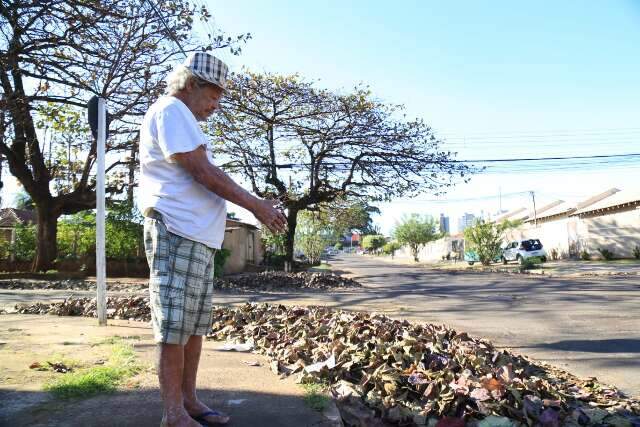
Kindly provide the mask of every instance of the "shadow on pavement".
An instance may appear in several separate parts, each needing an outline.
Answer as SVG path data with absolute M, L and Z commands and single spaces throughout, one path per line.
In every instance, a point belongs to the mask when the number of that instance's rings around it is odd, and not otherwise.
M 109 395 L 101 395 L 85 399 L 58 400 L 43 392 L 33 392 L 0 390 L 0 426 L 22 427 L 69 426 L 100 427 L 105 426 L 134 427 L 159 426 L 162 418 L 162 407 L 158 389 L 146 389 L 128 392 L 119 392 Z M 317 427 L 329 425 L 321 414 L 306 407 L 299 396 L 278 395 L 242 390 L 199 390 L 199 398 L 211 407 L 228 413 L 232 418 L 229 426 L 240 427 L 253 427 L 257 425 L 268 427 Z
M 543 348 L 555 350 L 583 352 L 604 353 L 640 353 L 640 339 L 605 339 L 601 340 L 567 340 L 550 343 L 537 344 L 529 347 L 539 348 Z

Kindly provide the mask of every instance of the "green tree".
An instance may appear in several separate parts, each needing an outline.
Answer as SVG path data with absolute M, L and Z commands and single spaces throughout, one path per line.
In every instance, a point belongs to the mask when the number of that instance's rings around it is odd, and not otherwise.
M 441 150 L 441 141 L 435 137 L 430 127 L 420 119 L 408 120 L 403 114 L 403 107 L 380 102 L 365 86 L 358 86 L 348 93 L 340 93 L 321 88 L 297 75 L 286 76 L 245 72 L 234 75 L 230 82 L 228 93 L 210 131 L 214 138 L 214 149 L 223 169 L 241 176 L 250 184 L 254 193 L 261 197 L 278 197 L 286 208 L 288 226 L 286 252 L 289 262 L 292 258 L 299 211 L 317 210 L 338 200 L 358 200 L 367 203 L 416 194 L 424 191 L 441 192 L 460 178 L 465 179 L 474 170 L 465 163 L 453 161 L 454 153 Z
M 320 214 L 318 212 L 306 211 L 302 211 L 299 215 L 299 220 L 295 240 L 295 246 L 298 250 L 302 251 L 312 264 L 319 264 L 322 253 L 330 240 L 330 236 L 328 236 Z
M 390 255 L 394 257 L 396 251 L 400 249 L 402 246 L 401 244 L 395 241 L 393 241 L 386 243 L 383 247 L 383 251 L 386 255 Z
M 261 239 L 266 252 L 270 255 L 285 255 L 286 237 L 284 234 L 275 234 L 270 232 L 267 227 L 263 226 L 261 229 Z
M 143 241 L 143 217 L 134 205 L 127 200 L 122 201 L 112 201 L 107 212 L 105 227 L 105 249 L 107 257 L 122 259 L 135 258 L 137 254 L 142 253 Z
M 105 249 L 107 258 L 120 259 L 134 258 L 142 252 L 143 240 L 143 234 L 142 217 L 135 207 L 126 200 L 109 202 L 105 224 Z M 67 257 L 77 259 L 86 256 L 95 256 L 95 249 L 96 241 L 95 236 L 96 216 L 94 211 L 83 211 L 76 214 L 63 218 L 58 226 L 59 258 Z
M 378 234 L 374 229 L 373 220 L 373 215 L 380 214 L 380 210 L 376 207 L 370 205 L 364 201 L 355 199 L 347 200 L 339 198 L 321 208 L 327 212 L 328 223 L 334 230 L 334 234 L 341 236 L 355 231 L 364 234 Z
M 504 232 L 511 228 L 515 228 L 522 224 L 522 221 L 510 221 L 506 220 L 499 224 L 485 221 L 481 219 L 476 221 L 474 225 L 464 230 L 465 244 L 467 249 L 475 251 L 480 261 L 484 265 L 488 265 L 494 260 L 500 256 L 503 243 Z
M 419 262 L 418 253 L 421 247 L 432 241 L 436 240 L 441 237 L 437 230 L 439 224 L 430 216 L 423 216 L 415 213 L 408 216 L 404 216 L 399 224 L 396 224 L 393 234 L 396 241 L 403 245 L 409 246 L 413 257 L 416 262 Z
M 82 211 L 75 214 L 66 216 L 59 221 L 57 234 L 58 242 L 58 258 L 66 258 L 77 259 L 88 255 L 91 256 L 95 255 L 96 235 L 96 221 L 95 214 L 91 211 Z
M 35 254 L 36 240 L 36 230 L 34 225 L 17 224 L 15 228 L 15 241 L 12 250 L 17 261 L 28 261 L 32 260 Z
M 34 202 L 38 217 L 36 253 L 33 270 L 48 270 L 57 255 L 57 226 L 59 217 L 95 207 L 96 200 L 95 177 L 96 141 L 87 134 L 84 122 L 86 101 L 93 95 L 107 97 L 112 120 L 106 158 L 114 161 L 106 167 L 108 174 L 107 195 L 119 194 L 127 189 L 130 195 L 135 181 L 133 177 L 139 118 L 164 89 L 163 78 L 174 63 L 182 59 L 182 54 L 149 2 L 66 0 L 33 1 L 29 0 L 0 0 L 0 121 L 0 156 Z M 155 2 L 168 26 L 187 51 L 231 47 L 234 53 L 238 52 L 237 43 L 248 39 L 248 34 L 229 39 L 220 33 L 209 34 L 208 40 L 191 38 L 194 20 L 207 21 L 212 18 L 206 9 L 191 1 L 162 0 Z
M 386 244 L 386 240 L 384 236 L 380 235 L 368 235 L 363 237 L 362 242 L 362 247 L 367 250 L 375 252 Z

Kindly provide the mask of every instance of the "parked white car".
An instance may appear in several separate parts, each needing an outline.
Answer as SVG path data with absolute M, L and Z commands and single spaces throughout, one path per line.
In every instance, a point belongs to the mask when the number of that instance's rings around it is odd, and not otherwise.
M 525 262 L 526 259 L 534 257 L 539 257 L 542 262 L 546 262 L 547 256 L 546 252 L 543 248 L 543 246 L 539 239 L 524 239 L 526 240 L 512 241 L 503 249 L 501 260 L 505 264 L 510 261 L 516 261 L 521 264 Z

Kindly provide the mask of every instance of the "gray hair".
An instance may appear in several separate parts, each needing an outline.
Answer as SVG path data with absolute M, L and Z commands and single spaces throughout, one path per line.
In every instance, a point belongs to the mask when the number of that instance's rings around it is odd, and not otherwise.
M 204 80 L 197 76 L 188 68 L 181 64 L 175 67 L 167 76 L 165 80 L 166 82 L 166 93 L 170 95 L 182 90 L 186 88 L 190 81 L 193 81 L 197 87 L 202 87 L 213 84 Z

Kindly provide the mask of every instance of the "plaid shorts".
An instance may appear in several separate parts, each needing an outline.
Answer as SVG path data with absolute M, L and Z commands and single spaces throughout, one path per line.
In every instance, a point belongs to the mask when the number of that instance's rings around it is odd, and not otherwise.
M 212 322 L 212 303 L 215 249 L 210 248 L 203 244 L 177 235 L 168 231 L 159 213 L 155 212 L 151 217 L 146 217 L 144 223 L 144 239 L 146 255 L 150 270 L 149 291 L 152 323 L 155 341 L 161 343 L 185 345 L 191 335 L 205 335 L 209 332 Z

